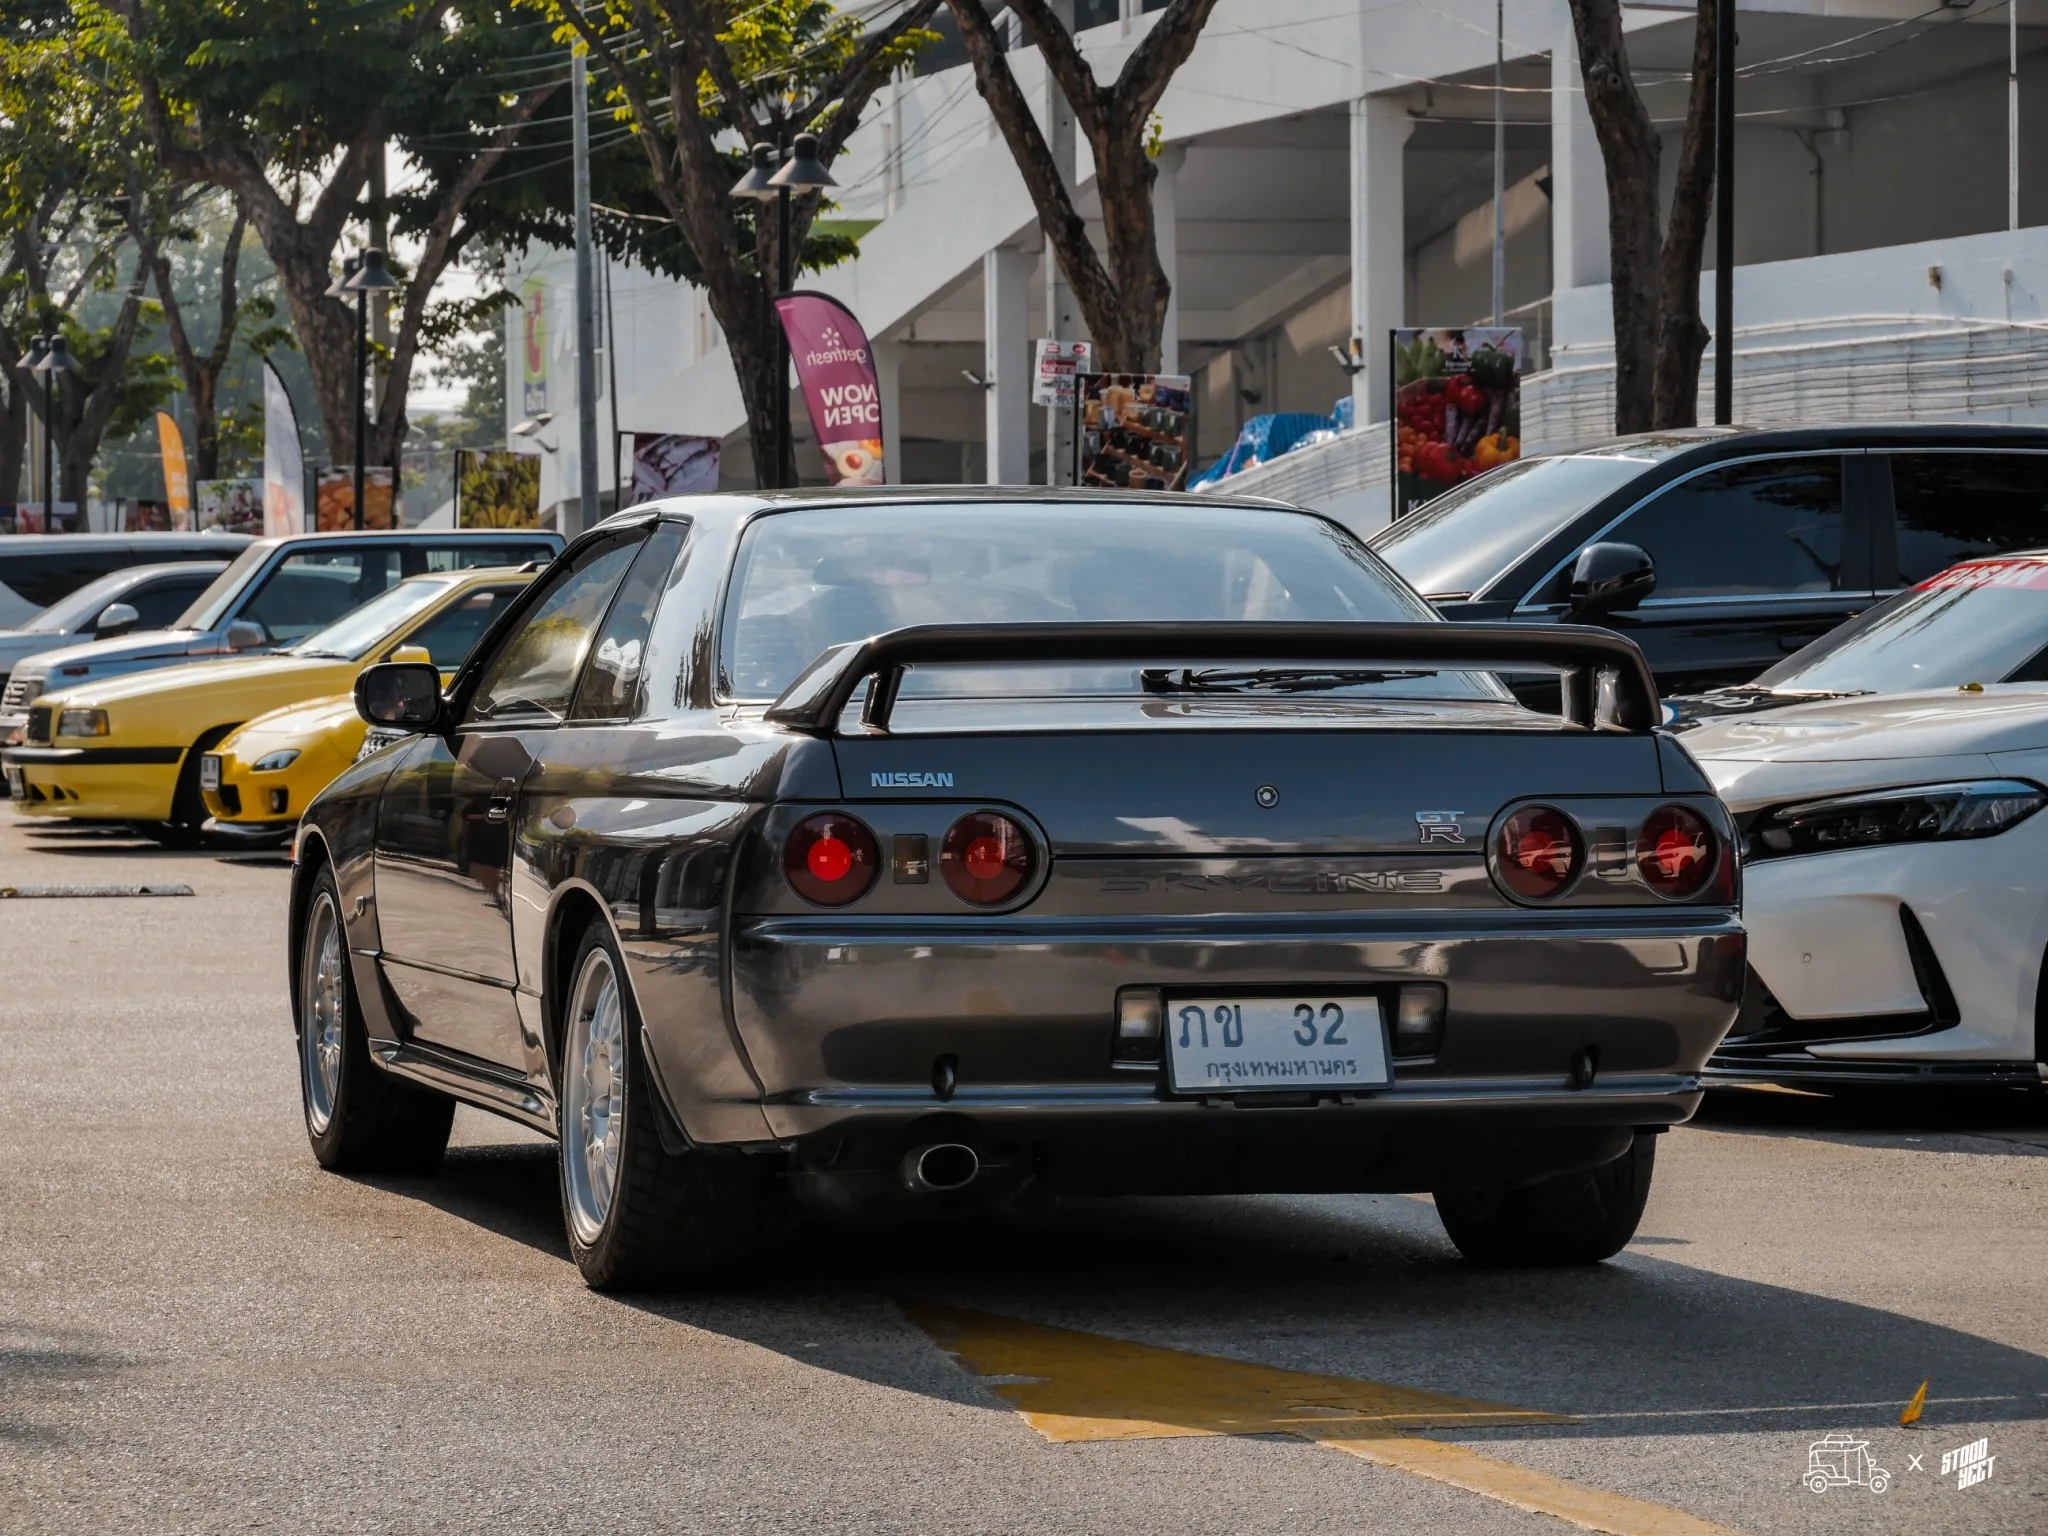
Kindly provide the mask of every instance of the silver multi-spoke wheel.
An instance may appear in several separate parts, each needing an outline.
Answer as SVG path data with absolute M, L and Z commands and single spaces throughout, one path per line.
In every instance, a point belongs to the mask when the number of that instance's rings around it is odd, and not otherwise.
M 303 1088 L 308 1122 L 315 1136 L 324 1134 L 331 1124 L 340 1090 L 347 1011 L 344 944 L 338 915 L 331 897 L 324 889 L 316 895 L 309 918 L 302 976 L 302 998 L 300 1039 Z
M 605 947 L 588 950 L 574 987 L 563 1054 L 563 1091 L 562 1146 L 569 1218 L 579 1243 L 596 1244 L 611 1209 L 619 1175 L 627 1069 L 628 1036 L 618 976 Z

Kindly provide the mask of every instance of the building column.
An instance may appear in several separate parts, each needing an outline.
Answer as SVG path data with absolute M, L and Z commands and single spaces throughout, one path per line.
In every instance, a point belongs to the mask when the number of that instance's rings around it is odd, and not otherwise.
M 904 347 L 900 342 L 882 340 L 873 343 L 873 357 L 877 378 L 878 403 L 881 419 L 885 482 L 891 484 L 906 483 L 901 460 L 902 438 L 901 413 L 901 370 Z
M 1160 373 L 1178 375 L 1181 371 L 1179 357 L 1180 282 L 1177 259 L 1177 180 L 1186 157 L 1185 146 L 1165 146 L 1155 160 L 1154 214 L 1158 256 L 1170 287 L 1162 332 Z
M 1553 260 L 1553 289 L 1559 290 L 1607 283 L 1611 278 L 1608 207 L 1604 163 L 1585 100 L 1580 62 L 1568 5 L 1558 0 L 1552 12 L 1551 149 Z
M 987 479 L 992 486 L 1028 484 L 1030 452 L 1028 285 L 1034 264 L 1033 253 L 1000 247 L 985 254 L 983 263 Z
M 1357 425 L 1388 420 L 1391 408 L 1392 388 L 1389 332 L 1402 324 L 1405 305 L 1404 149 L 1414 123 L 1400 100 L 1369 96 L 1351 103 L 1351 260 L 1352 332 L 1363 367 L 1352 376 Z

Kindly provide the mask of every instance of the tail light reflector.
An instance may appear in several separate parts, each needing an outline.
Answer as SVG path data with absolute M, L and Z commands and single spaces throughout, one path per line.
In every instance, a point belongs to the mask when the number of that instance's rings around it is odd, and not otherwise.
M 1635 857 L 1639 874 L 1647 886 L 1666 898 L 1680 899 L 1699 893 L 1713 876 L 1722 857 L 1718 839 L 1712 828 L 1701 815 L 1683 805 L 1667 805 L 1652 813 L 1644 823 L 1636 842 Z
M 879 864 L 879 850 L 873 834 L 861 822 L 841 812 L 824 812 L 806 818 L 793 829 L 786 840 L 783 859 L 785 875 L 793 889 L 806 900 L 819 905 L 834 907 L 848 904 L 866 892 L 875 880 Z
M 1498 880 L 1514 895 L 1528 900 L 1541 900 L 1556 896 L 1574 883 L 1584 863 L 1584 842 L 1576 825 L 1562 812 L 1550 806 L 1534 805 L 1518 809 L 1502 825 L 1496 840 L 1495 865 Z
M 1025 886 L 1033 873 L 1035 856 L 1031 840 L 1022 825 L 998 812 L 978 811 L 959 817 L 944 835 L 940 858 L 942 873 L 949 888 L 963 900 L 976 905 L 996 905 L 1009 899 Z

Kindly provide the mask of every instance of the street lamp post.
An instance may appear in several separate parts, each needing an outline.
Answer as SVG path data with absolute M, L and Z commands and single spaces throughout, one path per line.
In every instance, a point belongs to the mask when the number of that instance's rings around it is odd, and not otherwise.
M 29 370 L 41 376 L 43 388 L 44 439 L 43 510 L 45 532 L 54 531 L 56 501 L 54 443 L 59 384 L 62 375 L 78 371 L 62 332 L 51 331 L 36 339 L 38 350 L 28 364 Z
M 354 423 L 355 427 L 353 528 L 361 531 L 365 526 L 367 418 L 367 391 L 366 387 L 368 324 L 367 299 L 371 292 L 388 292 L 399 285 L 387 268 L 385 251 L 372 247 L 344 261 L 343 276 L 326 292 L 335 297 L 355 296 L 356 310 Z
M 760 216 L 765 216 L 767 204 L 778 200 L 782 195 L 772 182 L 780 155 L 775 145 L 757 142 L 750 150 L 752 162 L 748 171 L 731 190 L 732 197 L 757 201 Z M 777 392 L 786 394 L 786 366 L 782 362 L 782 352 L 775 340 L 777 330 L 768 273 L 764 262 L 760 269 L 762 323 L 760 340 L 763 353 L 775 375 Z M 772 488 L 779 487 L 783 462 L 780 435 L 781 412 L 777 409 L 775 439 L 770 446 L 774 464 Z
M 792 196 L 813 193 L 837 185 L 818 157 L 819 140 L 815 134 L 801 133 L 794 136 L 789 153 L 769 181 L 776 190 L 778 202 L 779 293 L 787 294 L 793 286 L 792 256 L 789 209 Z M 786 335 L 778 325 L 776 333 L 784 339 L 777 352 L 778 368 L 776 383 L 778 466 L 791 465 L 792 453 L 788 395 Z

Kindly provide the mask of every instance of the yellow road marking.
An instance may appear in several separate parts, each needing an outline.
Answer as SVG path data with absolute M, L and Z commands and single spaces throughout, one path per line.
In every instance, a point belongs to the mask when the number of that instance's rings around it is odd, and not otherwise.
M 1739 1536 L 1729 1529 L 1668 1508 L 1571 1483 L 1538 1471 L 1402 1431 L 1572 1422 L 1561 1416 L 1377 1382 L 1299 1372 L 1076 1331 L 915 1299 L 902 1303 L 908 1316 L 1022 1414 L 1028 1424 L 1048 1440 L 1062 1443 L 1204 1435 L 1289 1434 L 1363 1459 L 1613 1536 Z

